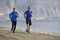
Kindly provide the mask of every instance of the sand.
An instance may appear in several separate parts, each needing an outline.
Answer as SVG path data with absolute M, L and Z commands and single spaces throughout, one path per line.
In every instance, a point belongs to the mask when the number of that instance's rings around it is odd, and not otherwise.
M 5 28 L 1 27 L 0 28 L 0 40 L 60 40 L 60 36 L 52 35 L 47 34 L 39 33 L 32 32 L 29 34 L 24 31 L 20 30 L 16 30 L 16 32 L 14 33 L 11 32 L 9 28 L 9 30 Z

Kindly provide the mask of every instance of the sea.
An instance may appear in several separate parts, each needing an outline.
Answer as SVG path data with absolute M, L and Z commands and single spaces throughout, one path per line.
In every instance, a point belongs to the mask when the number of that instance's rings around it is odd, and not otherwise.
M 60 18 L 59 20 L 55 19 L 53 20 L 38 20 L 32 21 L 32 24 L 30 29 L 31 31 L 42 32 L 51 32 L 60 33 Z M 26 22 L 24 21 L 17 21 L 17 24 L 16 29 L 22 30 L 26 30 Z M 7 20 L 3 21 L 0 21 L 0 26 L 3 27 L 11 27 L 12 23 L 11 25 L 11 21 Z

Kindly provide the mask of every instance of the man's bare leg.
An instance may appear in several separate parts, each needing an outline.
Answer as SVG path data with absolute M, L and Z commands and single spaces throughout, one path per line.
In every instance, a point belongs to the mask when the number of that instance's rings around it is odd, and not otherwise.
M 28 23 L 27 26 L 26 32 L 30 33 L 30 25 Z

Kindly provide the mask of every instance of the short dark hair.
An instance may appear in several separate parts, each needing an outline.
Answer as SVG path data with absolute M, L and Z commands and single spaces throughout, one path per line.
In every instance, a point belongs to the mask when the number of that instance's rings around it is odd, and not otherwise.
M 15 9 L 17 8 L 12 8 Z
M 28 6 L 28 9 L 30 9 L 30 6 Z
M 27 7 L 30 8 L 30 6 Z

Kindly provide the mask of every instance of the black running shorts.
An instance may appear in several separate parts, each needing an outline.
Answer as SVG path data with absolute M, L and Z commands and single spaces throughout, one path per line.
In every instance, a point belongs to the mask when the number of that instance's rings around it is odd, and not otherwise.
M 26 24 L 27 24 L 31 25 L 31 23 L 32 25 L 31 20 L 26 20 Z

